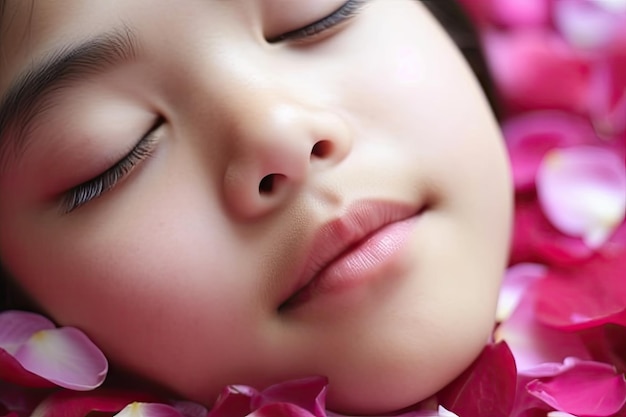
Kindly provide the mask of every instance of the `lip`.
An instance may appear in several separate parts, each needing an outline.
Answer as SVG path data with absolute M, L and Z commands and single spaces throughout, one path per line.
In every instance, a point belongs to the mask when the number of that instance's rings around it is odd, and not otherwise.
M 349 206 L 343 215 L 323 225 L 314 235 L 300 268 L 297 270 L 295 283 L 288 295 L 280 305 L 279 309 L 292 309 L 306 303 L 313 298 L 326 293 L 338 292 L 366 281 L 381 267 L 395 255 L 409 236 L 410 227 L 423 210 L 404 204 L 379 201 L 359 201 Z

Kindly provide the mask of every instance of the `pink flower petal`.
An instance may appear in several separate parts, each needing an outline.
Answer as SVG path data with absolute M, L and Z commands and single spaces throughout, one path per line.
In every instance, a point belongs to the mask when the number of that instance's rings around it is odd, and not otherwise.
M 186 401 L 175 401 L 171 404 L 182 414 L 183 417 L 208 417 L 208 410 L 203 406 L 199 404 Z
M 530 382 L 527 386 L 528 392 L 557 410 L 576 415 L 593 416 L 611 416 L 620 410 L 626 402 L 626 381 L 623 375 L 617 373 L 614 368 L 606 364 L 596 362 L 567 359 L 555 375 L 538 379 Z
M 497 328 L 495 335 L 497 341 L 503 340 L 507 343 L 514 357 L 518 372 L 523 375 L 533 370 L 539 365 L 548 362 L 560 362 L 570 355 L 588 359 L 592 358 L 580 336 L 575 333 L 562 331 L 548 327 L 536 320 L 533 299 L 525 298 L 511 317 Z
M 56 327 L 50 320 L 40 315 L 33 313 L 21 311 L 15 311 L 11 310 L 0 313 L 0 347 L 8 353 L 12 355 L 35 333 L 42 330 L 52 329 Z
M 50 390 L 44 390 L 40 389 L 36 390 L 26 388 L 10 384 L 0 380 L 0 416 L 2 414 L 3 405 L 6 410 L 16 412 L 21 416 L 30 416 L 36 407 L 50 394 Z
M 617 15 L 606 10 L 588 1 L 571 0 L 569 1 L 558 1 L 554 3 L 554 18 L 555 24 L 560 32 L 574 47 L 591 49 L 604 47 L 614 37 L 621 22 Z
M 502 25 L 518 27 L 519 26 L 538 26 L 548 23 L 549 19 L 549 10 L 548 3 L 544 0 L 500 0 L 492 2 L 492 19 L 497 23 Z
M 30 417 L 85 417 L 89 414 L 94 412 L 109 413 L 116 413 L 120 411 L 129 404 L 139 401 L 150 402 L 156 402 L 158 399 L 148 394 L 128 391 L 97 390 L 99 391 L 87 392 L 61 391 L 49 397 L 41 404 L 36 409 Z
M 542 278 L 546 274 L 547 268 L 543 265 L 528 263 L 522 263 L 513 266 L 507 269 L 499 295 L 496 316 L 497 321 L 501 322 L 507 320 L 514 312 L 530 285 L 538 279 Z
M 0 380 L 4 380 L 11 383 L 26 387 L 41 388 L 47 388 L 55 386 L 55 384 L 40 376 L 26 370 L 19 362 L 16 358 L 6 352 L 2 349 L 0 349 Z
M 246 417 L 252 410 L 251 403 L 252 397 L 258 393 L 255 389 L 247 386 L 241 386 L 236 385 L 232 386 L 228 386 L 224 388 L 216 401 L 209 414 L 209 417 Z
M 115 415 L 115 417 L 183 417 L 181 413 L 175 408 L 166 404 L 133 402 L 125 407 L 124 409 Z
M 57 329 L 43 330 L 36 333 L 16 352 L 15 357 L 25 369 L 46 379 L 62 387 L 74 390 L 89 390 L 101 385 L 105 378 L 108 368 L 107 360 L 99 349 L 81 332 L 75 328 L 67 327 Z
M 610 323 L 626 326 L 626 282 L 623 275 L 626 270 L 626 248 L 616 242 L 606 254 L 602 253 L 581 265 L 559 269 L 553 268 L 545 279 L 536 282 L 536 319 L 546 325 L 565 330 L 575 330 L 586 329 Z
M 552 111 L 539 111 L 526 114 L 510 119 L 502 125 L 503 130 L 510 156 L 512 167 L 515 187 L 518 192 L 534 190 L 536 174 L 546 154 L 551 150 L 557 147 L 567 147 L 575 145 L 600 143 L 595 134 L 590 122 L 578 116 L 562 112 Z
M 582 237 L 590 247 L 596 248 L 602 245 L 623 221 L 626 213 L 626 167 L 623 160 L 610 151 L 598 147 L 578 146 L 570 148 L 554 150 L 547 154 L 537 174 L 537 188 L 541 205 L 547 217 L 559 230 L 568 235 Z
M 506 32 L 493 32 L 485 33 L 485 45 L 488 62 L 502 102 L 507 109 L 514 112 L 521 111 L 551 109 L 584 112 L 588 105 L 587 100 L 591 70 L 591 64 L 588 59 L 573 52 L 569 46 L 550 28 L 531 30 Z
M 605 137 L 610 138 L 616 135 L 625 134 L 626 128 L 626 38 L 623 45 L 614 52 L 605 54 L 595 64 L 590 82 L 591 88 L 588 101 L 590 115 L 597 130 Z M 626 18 L 624 18 L 623 26 L 626 26 Z
M 255 411 L 248 415 L 248 417 L 317 417 L 312 414 L 308 411 L 296 405 L 288 403 L 273 403 L 271 404 L 267 404 L 255 410 Z
M 594 251 L 590 248 L 579 238 L 566 236 L 557 230 L 547 219 L 535 199 L 518 198 L 515 208 L 515 218 L 514 233 L 511 254 L 511 263 L 532 262 L 540 262 L 547 265 L 561 265 L 578 264 L 582 261 L 589 259 L 594 255 Z
M 263 405 L 274 403 L 287 403 L 294 404 L 305 410 L 312 415 L 316 417 L 325 417 L 325 400 L 328 382 L 327 378 L 319 377 L 311 377 L 309 378 L 300 379 L 285 382 L 271 386 L 264 390 L 253 398 L 252 405 L 253 409 L 261 408 Z
M 442 406 L 459 416 L 476 416 L 509 417 L 514 404 L 516 385 L 516 369 L 514 359 L 506 343 L 500 343 L 493 345 L 488 345 L 476 361 L 460 376 L 437 395 Z

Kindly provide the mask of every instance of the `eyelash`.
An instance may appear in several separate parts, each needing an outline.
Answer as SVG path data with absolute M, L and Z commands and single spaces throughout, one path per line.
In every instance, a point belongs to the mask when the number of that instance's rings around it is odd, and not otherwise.
M 137 165 L 151 156 L 155 149 L 158 141 L 156 133 L 164 122 L 164 118 L 159 118 L 129 153 L 111 167 L 101 174 L 94 178 L 73 188 L 66 193 L 62 203 L 62 211 L 67 214 L 92 200 L 97 198 L 114 187 L 130 173 Z
M 311 38 L 348 20 L 356 16 L 362 9 L 367 0 L 349 0 L 329 15 L 318 20 L 302 28 L 290 31 L 268 40 L 269 43 L 277 43 L 283 41 L 296 41 Z
M 114 187 L 132 171 L 138 164 L 151 156 L 154 151 L 157 141 L 155 133 L 164 122 L 163 118 L 159 118 L 147 133 L 143 136 L 132 150 L 118 162 L 103 173 L 92 179 L 69 190 L 63 200 L 62 205 L 63 212 L 67 214 L 87 203 L 97 198 Z M 356 16 L 367 0 L 347 0 L 344 4 L 329 15 L 318 20 L 302 28 L 293 30 L 267 41 L 273 43 L 290 40 L 295 41 L 314 37 Z

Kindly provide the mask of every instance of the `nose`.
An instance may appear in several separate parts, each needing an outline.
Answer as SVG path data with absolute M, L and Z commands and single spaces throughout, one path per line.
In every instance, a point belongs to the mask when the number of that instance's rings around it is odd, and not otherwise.
M 295 99 L 281 96 L 275 91 L 268 94 L 249 94 L 244 104 L 240 102 L 232 112 L 228 138 L 231 157 L 226 166 L 223 179 L 224 199 L 230 213 L 240 219 L 249 220 L 261 217 L 282 206 L 313 176 L 338 164 L 348 155 L 352 146 L 352 136 L 345 119 L 331 109 L 313 106 Z

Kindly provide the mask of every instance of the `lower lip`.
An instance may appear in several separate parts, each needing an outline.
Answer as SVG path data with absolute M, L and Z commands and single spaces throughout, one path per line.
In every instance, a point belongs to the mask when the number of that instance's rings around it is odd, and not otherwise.
M 404 247 L 410 236 L 414 225 L 417 220 L 418 215 L 408 219 L 389 224 L 368 236 L 334 260 L 318 273 L 316 277 L 302 289 L 288 300 L 282 307 L 286 309 L 292 309 L 303 305 L 314 299 L 327 294 L 336 294 L 370 281 L 380 275 L 381 270 L 391 264 Z

